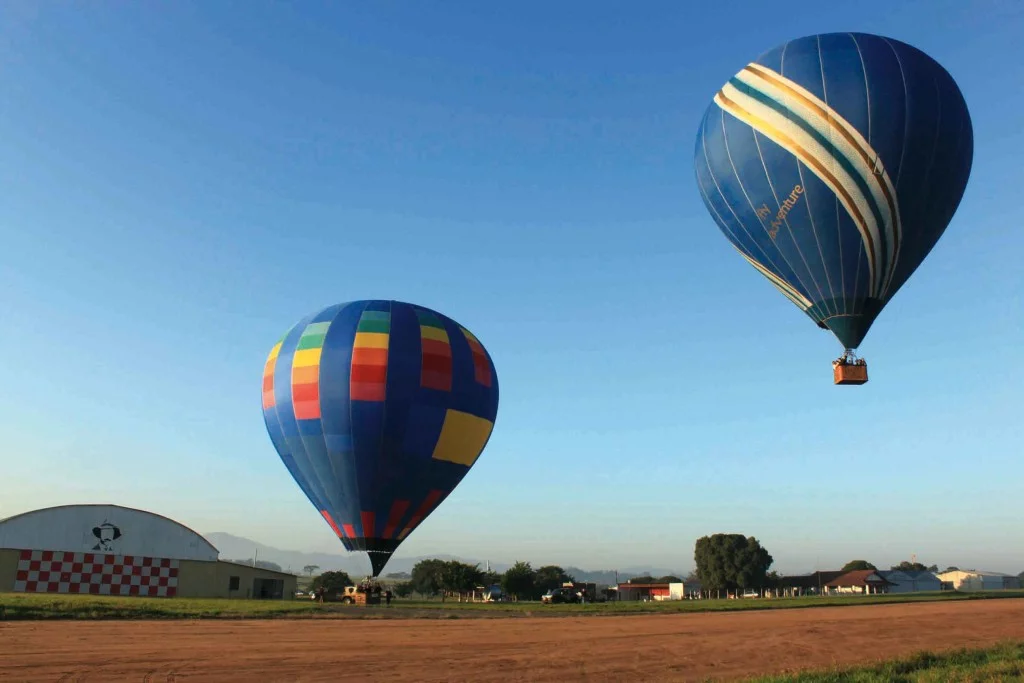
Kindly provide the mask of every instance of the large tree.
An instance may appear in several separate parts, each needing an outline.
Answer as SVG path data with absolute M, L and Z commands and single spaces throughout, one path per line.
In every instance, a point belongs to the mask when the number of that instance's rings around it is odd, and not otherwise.
M 518 561 L 504 573 L 501 584 L 504 593 L 518 600 L 520 598 L 529 599 L 535 595 L 534 572 L 529 562 Z
M 719 533 L 699 538 L 695 545 L 695 562 L 704 590 L 750 588 L 759 588 L 765 585 L 767 572 L 774 560 L 754 537 L 745 537 L 740 534 L 727 534 Z
M 401 598 L 408 598 L 413 592 L 413 587 L 410 581 L 403 581 L 394 584 L 392 589 L 395 596 Z
M 442 560 L 436 559 L 428 559 L 419 561 L 412 569 L 409 584 L 415 592 L 428 596 L 436 595 L 443 590 L 443 574 L 446 563 Z
M 564 571 L 560 566 L 549 565 L 538 568 L 534 573 L 534 592 L 542 594 L 550 590 L 561 587 L 563 583 L 574 581 L 573 577 Z
M 484 571 L 481 584 L 487 587 L 494 585 L 500 585 L 502 577 L 503 576 L 499 573 L 492 570 L 490 571 Z
M 842 571 L 847 572 L 861 570 L 877 570 L 877 567 L 871 563 L 865 560 L 852 560 L 842 567 Z
M 482 583 L 483 574 L 478 565 L 470 565 L 453 560 L 444 563 L 440 573 L 441 586 L 447 593 L 461 596 L 465 593 L 471 592 Z
M 343 571 L 326 571 L 313 578 L 310 589 L 314 592 L 322 586 L 327 592 L 338 592 L 343 591 L 346 586 L 352 585 L 352 581 L 347 573 Z
M 892 570 L 907 571 L 923 571 L 927 570 L 927 566 L 917 562 L 903 561 L 899 564 L 891 567 Z

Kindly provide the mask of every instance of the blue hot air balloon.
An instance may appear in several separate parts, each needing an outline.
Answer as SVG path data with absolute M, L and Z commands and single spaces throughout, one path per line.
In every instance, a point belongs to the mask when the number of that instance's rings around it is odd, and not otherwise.
M 836 363 L 836 383 L 863 383 L 867 378 L 862 361 L 851 361 L 876 317 L 927 256 L 947 227 L 963 196 L 972 166 L 973 142 L 972 122 L 963 96 L 950 73 L 925 53 L 898 40 L 862 33 L 830 33 L 799 38 L 771 50 L 744 67 L 719 90 L 704 114 L 695 143 L 696 180 L 704 202 L 717 225 L 741 255 L 819 326 L 831 331 L 846 350 Z
M 424 307 L 395 301 L 368 300 L 332 305 L 299 321 L 271 350 L 263 376 L 263 412 L 268 433 L 288 471 L 347 550 L 367 552 L 376 577 L 403 540 L 453 491 L 476 461 L 492 433 L 498 406 L 498 375 L 487 351 L 472 333 L 444 315 Z

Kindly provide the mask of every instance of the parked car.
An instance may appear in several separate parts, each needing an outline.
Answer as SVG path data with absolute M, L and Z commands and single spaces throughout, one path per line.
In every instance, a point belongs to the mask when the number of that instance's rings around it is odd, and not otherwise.
M 565 603 L 575 603 L 579 601 L 579 596 L 572 589 L 564 588 L 556 588 L 550 590 L 545 594 L 541 598 L 542 603 L 548 604 Z

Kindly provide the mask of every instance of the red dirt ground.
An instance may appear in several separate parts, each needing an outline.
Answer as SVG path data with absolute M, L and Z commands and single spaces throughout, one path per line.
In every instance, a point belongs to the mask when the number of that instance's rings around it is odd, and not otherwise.
M 0 681 L 186 681 L 237 682 L 378 681 L 654 681 L 731 680 L 759 674 L 871 662 L 928 650 L 990 645 L 1006 639 L 1024 639 L 1024 599 L 949 602 L 721 613 L 593 617 L 425 620 L 253 620 L 0 622 Z

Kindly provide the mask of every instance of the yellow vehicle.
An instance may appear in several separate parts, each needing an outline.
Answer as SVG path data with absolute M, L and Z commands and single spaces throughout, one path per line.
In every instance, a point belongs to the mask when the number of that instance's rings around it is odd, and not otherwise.
M 365 588 L 362 586 L 347 586 L 342 593 L 338 595 L 338 600 L 345 604 L 364 605 L 380 604 L 382 600 L 382 592 L 379 586 L 374 586 Z
M 340 602 L 351 605 L 368 605 L 381 604 L 385 589 L 377 582 L 372 580 L 366 580 L 357 585 L 349 585 L 340 590 L 328 590 L 323 595 L 324 602 Z M 312 590 L 309 594 L 310 599 L 317 601 L 319 597 L 316 590 Z

